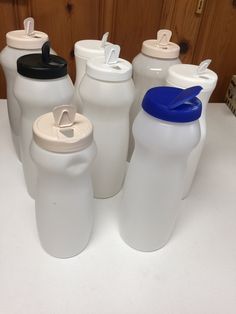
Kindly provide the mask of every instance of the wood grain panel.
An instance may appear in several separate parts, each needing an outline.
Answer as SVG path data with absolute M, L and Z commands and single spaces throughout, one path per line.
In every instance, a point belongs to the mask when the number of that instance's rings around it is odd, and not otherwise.
M 164 3 L 162 13 L 162 17 L 160 25 L 163 28 L 168 28 L 173 31 L 172 40 L 175 42 L 183 45 L 181 46 L 187 50 L 185 53 L 181 53 L 180 57 L 183 63 L 191 63 L 193 59 L 193 55 L 195 49 L 202 18 L 203 16 L 195 13 L 198 1 L 199 0 L 165 0 Z
M 75 67 L 73 51 L 74 42 L 80 39 L 89 38 L 97 38 L 99 33 L 99 27 L 98 23 L 99 19 L 99 0 L 56 0 L 52 1 L 44 0 L 30 0 L 31 4 L 31 11 L 36 23 L 37 28 L 46 32 L 49 34 L 52 46 L 58 54 L 64 57 L 68 61 L 70 74 L 73 80 L 75 76 Z
M 73 6 L 71 14 L 72 34 L 72 38 L 73 42 L 83 39 L 97 39 L 99 36 L 99 10 L 100 0 L 83 0 L 77 1 L 79 0 L 71 2 Z
M 236 27 L 236 9 L 233 5 L 233 1 L 229 0 L 222 1 L 220 0 L 209 0 L 206 4 L 205 12 L 203 17 L 202 26 L 200 30 L 193 61 L 197 63 L 207 58 L 213 59 L 210 68 L 218 74 L 219 80 L 215 91 L 211 100 L 214 101 L 224 101 L 225 95 L 232 75 L 236 74 L 236 37 L 235 33 Z
M 163 0 L 125 0 L 116 0 L 115 5 L 115 10 L 111 40 L 115 43 L 121 45 L 121 56 L 127 60 L 132 61 L 133 57 L 140 52 L 142 42 L 146 39 L 156 38 L 156 34 L 160 23 Z
M 176 2 L 176 0 L 164 0 L 163 2 L 161 18 L 160 25 L 160 27 L 164 28 L 171 29 L 173 25 L 174 17 L 173 19 L 174 13 Z
M 71 21 L 70 17 L 70 13 L 68 13 L 67 1 L 63 0 L 52 1 L 44 0 L 30 0 L 32 16 L 35 20 L 35 28 L 42 31 L 46 32 L 49 36 L 53 49 L 61 56 L 65 58 L 69 63 L 69 68 L 72 73 L 72 62 L 70 54 L 72 47 Z
M 112 41 L 114 31 L 115 21 L 115 12 L 117 0 L 100 0 L 99 5 L 99 35 L 101 39 L 102 35 L 106 32 L 109 32 L 109 40 Z
M 7 32 L 12 30 L 16 28 L 18 23 L 17 20 L 15 8 L 14 3 L 14 1 L 1 0 L 0 3 L 0 10 L 1 14 L 0 25 L 0 52 L 6 45 L 6 38 L 5 36 Z M 0 66 L 0 98 L 5 98 L 6 96 L 6 88 L 4 75 L 2 70 Z
M 29 0 L 12 0 L 15 12 L 15 16 L 16 28 L 18 29 L 22 29 L 23 27 L 23 23 L 24 19 L 31 16 L 31 9 Z
M 223 101 L 231 76 L 236 73 L 236 42 L 235 38 L 236 20 L 236 10 L 232 0 L 205 0 L 205 7 L 201 15 L 195 14 L 198 0 L 49 0 L 0 0 L 0 10 L 1 14 L 0 25 L 0 50 L 5 46 L 5 35 L 8 31 L 22 27 L 23 19 L 30 15 L 34 17 L 36 28 L 49 33 L 53 48 L 68 61 L 70 74 L 74 79 L 75 69 L 73 51 L 74 41 L 86 38 L 100 38 L 104 32 L 110 31 L 110 41 L 121 45 L 121 56 L 131 61 L 140 50 L 143 39 L 156 38 L 156 33 L 159 28 L 170 28 L 173 32 L 173 40 L 184 45 L 189 48 L 187 52 L 181 55 L 182 62 L 197 63 L 208 57 L 213 60 L 211 67 L 219 76 L 219 82 L 212 101 Z M 0 97 L 5 97 L 5 89 L 3 73 L 0 68 Z

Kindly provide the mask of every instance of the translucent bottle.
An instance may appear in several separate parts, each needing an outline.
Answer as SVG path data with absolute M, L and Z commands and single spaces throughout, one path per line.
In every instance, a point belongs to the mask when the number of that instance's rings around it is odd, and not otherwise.
M 134 59 L 132 63 L 133 67 L 133 78 L 136 90 L 136 97 L 134 102 L 131 108 L 130 115 L 130 140 L 129 147 L 128 160 L 130 160 L 134 147 L 134 143 L 131 129 L 134 120 L 137 115 L 141 109 L 141 103 L 143 98 L 145 94 L 150 88 L 158 86 L 164 86 L 166 82 L 166 78 L 168 73 L 168 68 L 172 65 L 180 63 L 179 54 L 180 49 L 178 45 L 169 41 L 173 32 L 164 29 L 157 32 L 157 39 L 146 40 L 142 43 L 142 47 L 141 51 Z
M 120 232 L 122 237 L 126 243 L 137 250 L 146 251 L 151 251 L 159 249 L 166 244 L 170 237 L 175 224 L 181 199 L 187 160 L 190 153 L 198 143 L 200 138 L 200 128 L 198 120 L 201 114 L 201 103 L 199 99 L 195 97 L 202 88 L 197 86 L 196 87 L 184 90 L 178 88 L 168 87 L 159 87 L 150 89 L 146 94 L 142 103 L 143 110 L 140 111 L 133 124 L 133 133 L 135 141 L 135 148 L 130 163 L 125 181 L 123 199 L 120 208 Z
M 21 109 L 20 134 L 20 142 L 21 156 L 25 180 L 28 192 L 33 199 L 34 199 L 37 173 L 36 169 L 29 152 L 29 148 L 32 138 L 32 129 L 33 123 L 37 117 L 52 110 L 56 106 L 71 102 L 74 90 L 72 81 L 67 73 L 67 62 L 62 58 L 58 56 L 49 54 L 50 45 L 47 41 L 43 46 L 42 53 L 27 55 L 20 57 L 17 61 L 17 68 L 18 74 L 15 81 L 14 93 Z
M 110 197 L 119 192 L 122 186 L 126 170 L 126 164 L 128 148 L 129 134 L 129 111 L 134 98 L 135 91 L 132 76 L 132 67 L 130 63 L 123 59 L 119 58 L 120 47 L 110 45 L 105 47 L 105 57 L 99 57 L 92 59 L 87 62 L 87 71 L 80 85 L 80 93 L 83 103 L 83 108 L 82 113 L 90 119 L 94 126 L 94 138 L 98 148 L 98 153 L 93 166 L 92 175 L 95 197 L 98 198 L 105 198 Z
M 190 156 L 189 156 L 183 194 L 183 198 L 187 197 L 189 193 L 196 173 L 201 156 L 204 147 L 206 136 L 206 113 L 207 105 L 211 95 L 215 88 L 218 79 L 216 73 L 207 68 L 212 60 L 205 60 L 198 65 L 186 64 L 181 64 L 175 65 L 169 68 L 167 79 L 167 86 L 174 86 L 182 88 L 190 87 L 196 85 L 200 85 L 202 89 L 198 96 L 202 103 L 202 114 L 200 119 L 201 137 L 199 143 L 192 152 Z
M 35 122 L 33 128 L 33 139 L 31 147 L 31 154 L 33 159 L 37 166 L 38 172 L 38 181 L 35 202 L 38 232 L 42 246 L 50 255 L 61 258 L 71 257 L 81 252 L 86 246 L 89 240 L 93 223 L 93 194 L 91 178 L 91 165 L 96 153 L 96 147 L 93 141 L 93 130 L 92 125 L 88 119 L 77 113 L 74 107 L 65 105 L 65 106 L 56 107 L 52 112 L 40 116 Z
M 20 113 L 21 115 L 20 107 L 17 101 L 13 92 L 14 85 L 17 74 L 17 69 L 16 62 L 18 58 L 22 56 L 27 54 L 40 53 L 42 46 L 48 39 L 48 35 L 42 32 L 34 30 L 34 18 L 28 18 L 24 20 L 24 30 L 17 30 L 11 31 L 6 34 L 6 42 L 7 46 L 1 51 L 0 58 L 0 62 L 2 66 L 5 76 L 7 89 L 7 99 L 8 113 L 12 136 L 13 142 L 18 158 L 20 159 L 19 135 L 20 129 Z
M 108 32 L 103 35 L 102 40 L 96 40 L 92 39 L 88 40 L 81 40 L 75 43 L 74 47 L 74 51 L 76 67 L 76 75 L 73 103 L 76 107 L 78 112 L 82 112 L 82 101 L 79 92 L 79 86 L 84 75 L 85 75 L 86 71 L 86 65 L 88 60 L 95 57 L 104 56 L 104 51 L 105 47 L 109 44 L 107 41 L 109 34 Z

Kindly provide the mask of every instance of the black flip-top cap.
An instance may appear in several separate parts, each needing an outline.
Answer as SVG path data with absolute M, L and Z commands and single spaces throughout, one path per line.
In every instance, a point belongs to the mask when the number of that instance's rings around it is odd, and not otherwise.
M 30 78 L 39 79 L 54 79 L 62 77 L 67 75 L 67 64 L 66 60 L 59 56 L 54 55 L 50 55 L 50 43 L 46 41 L 42 47 L 42 53 L 25 55 L 17 59 L 17 72 L 23 76 Z

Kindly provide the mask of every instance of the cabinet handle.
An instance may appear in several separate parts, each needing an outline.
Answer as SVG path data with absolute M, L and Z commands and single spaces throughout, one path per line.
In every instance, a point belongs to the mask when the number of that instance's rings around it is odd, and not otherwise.
M 200 14 L 198 15 L 202 14 L 204 6 L 204 4 L 205 0 L 198 0 L 197 7 L 195 12 L 197 13 L 195 14 Z

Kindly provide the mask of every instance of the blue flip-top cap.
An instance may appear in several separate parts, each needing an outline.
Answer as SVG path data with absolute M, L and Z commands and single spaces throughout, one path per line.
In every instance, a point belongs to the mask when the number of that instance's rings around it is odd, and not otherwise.
M 163 86 L 161 87 L 156 87 L 148 90 L 144 97 L 142 104 L 143 110 L 152 116 L 165 121 L 181 123 L 182 122 L 190 122 L 198 119 L 201 115 L 202 109 L 202 105 L 200 100 L 196 97 L 203 88 L 200 86 L 195 86 L 185 89 L 178 88 L 174 87 Z

